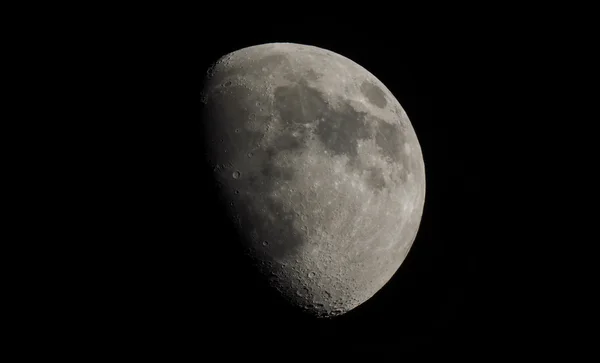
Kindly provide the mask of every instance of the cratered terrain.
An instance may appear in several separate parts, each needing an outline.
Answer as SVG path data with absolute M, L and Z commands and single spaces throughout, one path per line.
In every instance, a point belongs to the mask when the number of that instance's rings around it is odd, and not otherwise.
M 317 316 L 332 317 L 350 311 L 370 298 L 386 284 L 402 264 L 417 234 L 425 201 L 425 174 L 423 157 L 417 137 L 406 113 L 390 91 L 370 72 L 346 57 L 314 46 L 286 43 L 271 43 L 244 48 L 222 57 L 209 69 L 202 93 L 202 124 L 204 156 L 214 169 L 213 177 L 228 217 L 235 226 L 242 242 L 275 289 L 293 304 Z

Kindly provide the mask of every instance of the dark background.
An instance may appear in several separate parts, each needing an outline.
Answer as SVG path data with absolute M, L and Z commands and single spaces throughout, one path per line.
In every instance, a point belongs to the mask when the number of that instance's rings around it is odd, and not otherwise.
M 519 61 L 517 44 L 510 52 L 490 35 L 485 43 L 462 37 L 434 41 L 420 35 L 419 28 L 408 34 L 378 27 L 364 29 L 330 22 L 314 31 L 309 22 L 244 28 L 238 31 L 212 33 L 171 23 L 166 26 L 135 27 L 106 40 L 109 51 L 90 54 L 98 65 L 92 70 L 107 92 L 94 101 L 103 135 L 109 134 L 98 153 L 108 173 L 99 175 L 100 222 L 98 256 L 106 257 L 98 274 L 98 292 L 91 299 L 100 307 L 94 310 L 94 319 L 113 342 L 150 351 L 174 351 L 184 355 L 250 346 L 249 354 L 259 354 L 264 345 L 313 353 L 328 350 L 390 352 L 419 349 L 450 349 L 464 351 L 483 346 L 509 343 L 496 337 L 508 326 L 515 337 L 515 291 L 501 283 L 511 270 L 499 262 L 507 246 L 518 246 L 522 237 L 514 233 L 517 223 L 516 214 L 506 215 L 506 198 L 519 182 L 509 176 L 529 161 L 499 144 L 518 146 L 520 133 L 509 130 L 508 119 L 526 118 L 518 88 L 509 84 L 528 65 Z M 415 129 L 423 151 L 427 181 L 425 208 L 419 233 L 408 256 L 392 280 L 371 299 L 346 315 L 330 320 L 315 320 L 290 308 L 261 283 L 248 265 L 217 203 L 209 172 L 200 160 L 200 93 L 207 68 L 223 55 L 243 47 L 270 42 L 293 42 L 323 47 L 352 59 L 380 79 L 402 104 Z
M 339 355 L 363 351 L 401 358 L 400 351 L 415 350 L 445 354 L 449 351 L 495 356 L 534 348 L 536 353 L 553 353 L 571 341 L 583 346 L 593 327 L 579 292 L 594 292 L 594 281 L 585 282 L 584 258 L 597 256 L 580 248 L 594 244 L 594 233 L 586 236 L 582 227 L 593 224 L 593 212 L 581 219 L 577 213 L 595 205 L 582 191 L 586 172 L 596 164 L 577 160 L 593 153 L 594 142 L 586 142 L 581 122 L 594 126 L 595 112 L 584 112 L 585 105 L 595 105 L 593 41 L 588 39 L 596 22 L 584 18 L 594 12 L 579 8 L 571 12 L 563 7 L 461 8 L 452 3 L 452 11 L 431 6 L 420 20 L 415 13 L 375 3 L 330 14 L 303 4 L 249 5 L 262 19 L 232 3 L 223 3 L 225 9 L 168 9 L 163 5 L 80 8 L 28 6 L 20 16 L 11 14 L 7 40 L 17 46 L 4 53 L 17 64 L 5 68 L 17 82 L 5 88 L 18 100 L 11 124 L 25 128 L 23 134 L 4 133 L 18 145 L 6 153 L 11 161 L 22 154 L 30 159 L 5 178 L 17 177 L 24 191 L 6 188 L 6 195 L 16 197 L 18 207 L 8 211 L 23 223 L 12 225 L 24 258 L 7 253 L 5 258 L 18 266 L 6 274 L 19 288 L 15 294 L 7 292 L 7 299 L 15 298 L 22 311 L 6 309 L 19 323 L 11 335 L 26 344 L 20 353 L 29 352 L 162 358 L 179 360 L 228 356 L 287 359 L 303 353 L 318 358 L 327 350 Z M 424 153 L 428 190 L 421 227 L 413 248 L 393 279 L 370 300 L 342 317 L 328 321 L 316 321 L 291 310 L 258 280 L 242 255 L 216 201 L 210 174 L 200 160 L 199 112 L 202 83 L 207 67 L 221 56 L 242 47 L 273 41 L 289 41 L 324 47 L 348 57 L 375 74 L 396 96 L 412 121 Z M 311 12 L 302 22 L 291 18 L 302 8 Z

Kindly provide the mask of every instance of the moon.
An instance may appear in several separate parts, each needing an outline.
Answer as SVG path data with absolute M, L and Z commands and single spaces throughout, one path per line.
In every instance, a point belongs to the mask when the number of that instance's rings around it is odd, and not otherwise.
M 388 88 L 371 73 L 350 59 L 328 50 L 308 45 L 288 43 L 270 43 L 240 49 L 222 57 L 208 70 L 202 93 L 202 119 L 203 155 L 214 169 L 214 181 L 219 187 L 219 194 L 244 245 L 274 288 L 291 303 L 318 317 L 333 317 L 350 311 L 369 299 L 389 281 L 403 262 L 417 235 L 424 207 L 426 184 L 424 162 L 420 145 L 407 114 Z

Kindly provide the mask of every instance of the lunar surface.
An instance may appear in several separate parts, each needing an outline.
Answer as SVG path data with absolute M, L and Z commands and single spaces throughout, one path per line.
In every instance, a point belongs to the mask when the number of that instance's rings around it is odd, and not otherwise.
M 372 74 L 348 58 L 321 48 L 291 43 L 271 43 L 244 48 L 222 57 L 209 69 L 202 94 L 204 155 L 214 168 L 214 180 L 242 241 L 273 286 L 290 302 L 319 317 L 330 317 L 346 313 L 369 299 L 386 284 L 402 264 L 417 234 L 425 201 L 425 176 L 423 156 L 416 134 L 404 110 L 389 90 Z

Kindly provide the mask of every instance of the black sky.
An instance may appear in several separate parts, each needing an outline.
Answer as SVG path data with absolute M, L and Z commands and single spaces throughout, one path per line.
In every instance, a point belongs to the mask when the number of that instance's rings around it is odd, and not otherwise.
M 335 349 L 387 352 L 428 348 L 468 350 L 474 344 L 496 344 L 493 335 L 505 327 L 506 308 L 515 296 L 498 282 L 495 262 L 508 231 L 515 225 L 503 212 L 507 188 L 498 188 L 498 177 L 510 188 L 516 182 L 508 178 L 507 168 L 520 168 L 523 160 L 511 160 L 513 153 L 498 148 L 499 142 L 517 145 L 519 132 L 507 131 L 508 118 L 520 112 L 518 96 L 506 84 L 521 68 L 513 54 L 490 45 L 472 39 L 435 41 L 420 36 L 418 28 L 413 34 L 337 26 L 316 27 L 308 22 L 292 25 L 241 29 L 215 33 L 203 27 L 140 28 L 122 35 L 109 54 L 101 55 L 108 80 L 119 79 L 109 100 L 124 107 L 111 107 L 106 116 L 115 129 L 113 169 L 118 171 L 115 220 L 119 226 L 108 246 L 120 251 L 112 289 L 120 305 L 98 314 L 117 321 L 120 334 L 193 354 L 195 349 L 214 351 L 215 347 L 261 346 L 265 341 L 287 350 L 302 344 L 307 352 Z M 323 47 L 350 58 L 378 77 L 392 92 L 408 114 L 419 139 L 425 159 L 427 190 L 424 214 L 418 236 L 405 262 L 390 282 L 371 299 L 347 315 L 328 321 L 317 321 L 292 311 L 260 284 L 239 255 L 230 231 L 220 222 L 208 176 L 198 164 L 198 122 L 202 81 L 208 67 L 221 56 L 240 48 L 268 42 L 293 42 Z

